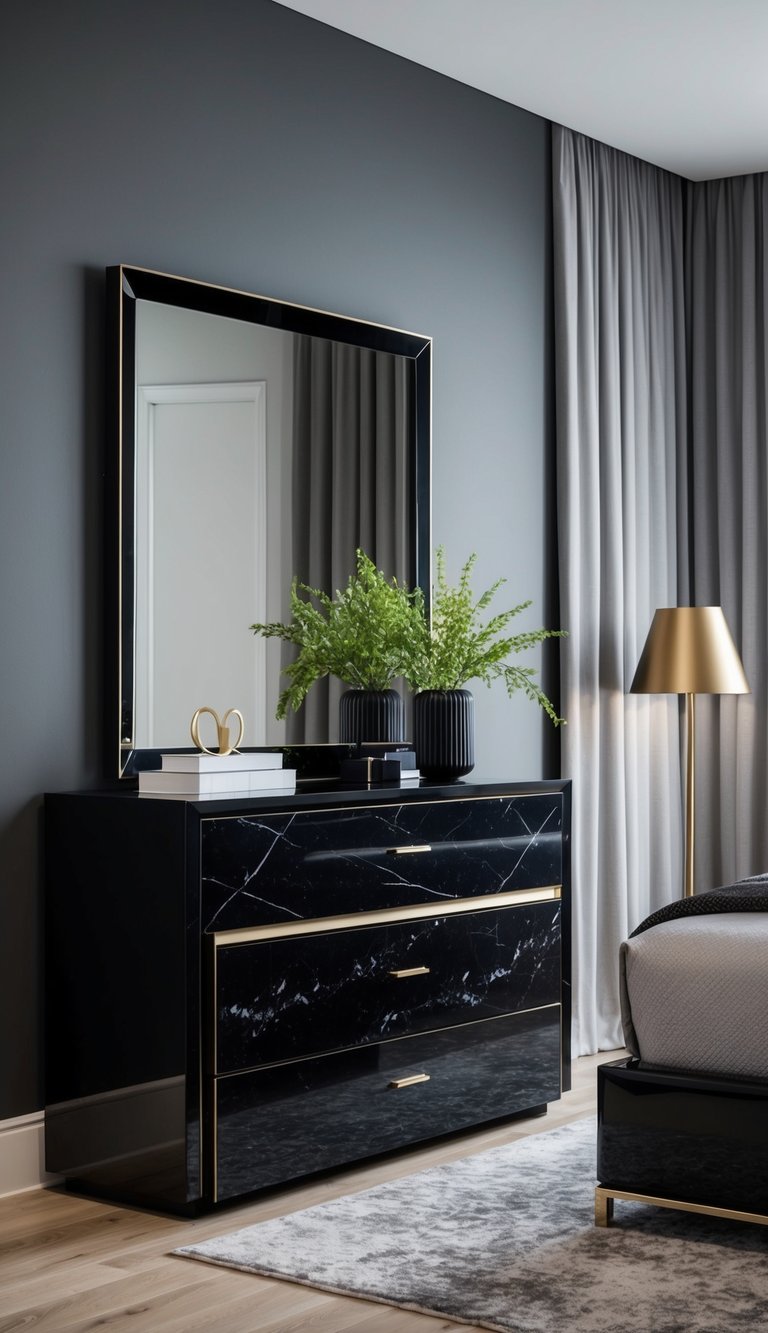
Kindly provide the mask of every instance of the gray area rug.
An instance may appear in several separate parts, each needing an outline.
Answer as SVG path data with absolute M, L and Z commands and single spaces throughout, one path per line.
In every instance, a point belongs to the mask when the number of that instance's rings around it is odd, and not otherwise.
M 176 1251 L 184 1256 L 440 1316 L 507 1333 L 625 1333 L 722 1333 L 726 1330 L 768 1330 L 768 1228 L 623 1202 L 616 1203 L 616 1220 L 609 1230 L 593 1227 L 595 1123 L 591 1118 L 548 1132 Z

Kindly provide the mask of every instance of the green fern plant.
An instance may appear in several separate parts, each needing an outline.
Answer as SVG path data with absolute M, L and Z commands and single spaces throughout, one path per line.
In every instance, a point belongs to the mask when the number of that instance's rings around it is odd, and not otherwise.
M 298 710 L 315 681 L 332 674 L 348 686 L 378 691 L 390 688 L 394 679 L 404 674 L 409 663 L 412 643 L 424 623 L 424 598 L 420 589 L 412 591 L 394 578 L 388 579 L 362 550 L 356 552 L 356 572 L 349 577 L 346 587 L 333 597 L 294 579 L 290 593 L 291 623 L 257 623 L 249 626 L 254 633 L 295 645 L 299 654 L 283 671 L 289 682 L 280 695 L 275 716 L 282 720 L 290 709 Z
M 500 577 L 475 601 L 471 587 L 471 576 L 477 557 L 473 552 L 463 566 L 457 585 L 451 587 L 446 580 L 444 547 L 436 550 L 436 580 L 433 592 L 431 622 L 424 616 L 419 627 L 419 635 L 412 640 L 408 667 L 404 674 L 408 684 L 413 691 L 458 689 L 470 680 L 479 679 L 489 686 L 498 678 L 502 678 L 510 696 L 519 690 L 542 708 L 556 726 L 564 722 L 535 678 L 535 669 L 508 661 L 509 657 L 531 648 L 548 638 L 565 636 L 566 631 L 539 629 L 512 634 L 505 633 L 511 620 L 532 605 L 530 600 L 484 620 L 484 614 L 496 593 L 506 580 Z

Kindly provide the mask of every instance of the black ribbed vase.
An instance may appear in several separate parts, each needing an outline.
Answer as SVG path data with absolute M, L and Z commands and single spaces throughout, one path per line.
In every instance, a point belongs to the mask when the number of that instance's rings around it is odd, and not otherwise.
M 405 706 L 401 695 L 393 689 L 378 691 L 359 689 L 349 689 L 341 695 L 339 703 L 339 739 L 340 743 L 395 742 L 402 743 L 405 739 Z
M 436 781 L 453 781 L 469 773 L 474 768 L 474 697 L 467 689 L 441 691 L 421 691 L 414 696 L 414 743 L 417 765 L 423 777 Z

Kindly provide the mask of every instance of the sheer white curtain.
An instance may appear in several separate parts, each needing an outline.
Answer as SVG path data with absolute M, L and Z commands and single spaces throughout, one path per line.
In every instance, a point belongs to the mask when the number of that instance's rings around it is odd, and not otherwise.
M 683 225 L 683 183 L 680 178 L 563 128 L 553 128 L 557 452 L 561 622 L 570 635 L 563 643 L 563 771 L 574 783 L 573 869 L 574 879 L 574 1053 L 579 1054 L 621 1046 L 618 988 L 618 953 L 621 940 L 650 910 L 680 895 L 682 818 L 678 702 L 675 697 L 631 696 L 628 691 L 655 607 L 677 605 L 679 588 L 687 585 L 685 518 L 687 509 Z

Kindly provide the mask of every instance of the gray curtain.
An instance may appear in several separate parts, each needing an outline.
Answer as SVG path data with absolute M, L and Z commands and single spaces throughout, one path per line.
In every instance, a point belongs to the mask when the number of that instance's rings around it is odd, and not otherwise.
M 574 780 L 574 1049 L 577 1054 L 620 1046 L 618 971 L 619 943 L 647 912 L 678 895 L 681 882 L 681 801 L 678 702 L 674 697 L 631 696 L 628 691 L 655 607 L 675 605 L 687 581 L 686 542 L 677 547 L 687 492 L 682 180 L 567 129 L 553 127 L 558 515 L 562 626 L 569 631 L 562 652 L 563 772 Z
M 765 245 L 768 222 L 768 174 L 687 185 L 686 289 L 689 335 L 689 377 L 691 412 L 691 603 L 721 605 L 743 660 L 752 695 L 699 698 L 697 702 L 696 844 L 696 883 L 698 891 L 768 868 L 767 768 L 768 764 L 768 470 L 768 256 Z
M 413 580 L 414 453 L 412 399 L 412 366 L 409 359 L 299 334 L 295 339 L 293 423 L 293 572 L 301 582 L 332 594 L 346 583 L 355 566 L 356 548 L 361 547 L 387 575 Z M 338 738 L 338 700 L 344 686 L 332 679 L 315 684 L 298 714 L 288 716 L 288 741 L 320 743 Z

